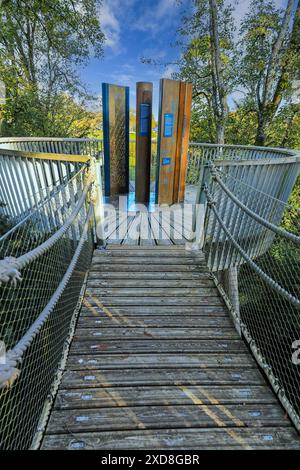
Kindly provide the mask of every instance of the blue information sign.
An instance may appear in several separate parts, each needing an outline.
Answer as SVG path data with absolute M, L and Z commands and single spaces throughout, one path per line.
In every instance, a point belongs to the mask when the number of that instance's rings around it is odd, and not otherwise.
M 173 114 L 169 113 L 165 113 L 164 116 L 164 137 L 172 137 L 173 133 L 173 126 L 174 118 Z
M 141 103 L 140 106 L 140 135 L 143 136 L 147 136 L 149 132 L 150 126 L 150 104 L 145 103 Z
M 169 165 L 171 162 L 171 158 L 169 157 L 164 157 L 162 160 L 162 165 Z

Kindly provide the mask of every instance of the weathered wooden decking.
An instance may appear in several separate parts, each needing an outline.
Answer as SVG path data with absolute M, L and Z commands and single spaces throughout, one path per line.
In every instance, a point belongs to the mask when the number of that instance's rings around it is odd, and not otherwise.
M 155 206 L 152 202 L 146 207 L 140 204 L 135 203 L 133 197 L 133 193 L 122 196 L 122 202 L 117 198 L 109 199 L 107 202 L 116 209 L 116 212 L 110 213 L 105 213 L 104 230 L 104 236 L 109 244 L 124 245 L 156 245 L 161 246 L 178 244 L 179 245 L 184 244 L 191 239 L 193 213 L 192 204 L 194 204 L 196 199 L 196 186 L 187 186 L 185 197 L 184 206 L 180 204 L 169 207 Z
M 300 448 L 300 439 L 257 367 L 255 362 L 233 327 L 227 311 L 207 271 L 201 257 L 180 247 L 134 247 L 111 245 L 105 252 L 95 251 L 83 305 L 65 371 L 42 445 L 42 449 L 226 449 Z

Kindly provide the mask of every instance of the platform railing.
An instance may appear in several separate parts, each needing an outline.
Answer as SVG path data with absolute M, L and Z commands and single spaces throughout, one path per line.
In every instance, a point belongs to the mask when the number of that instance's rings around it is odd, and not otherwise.
M 8 352 L 0 357 L 0 448 L 5 449 L 23 449 L 37 446 L 60 378 L 73 332 L 85 278 L 91 259 L 96 234 L 94 216 L 99 218 L 99 210 L 93 210 L 91 203 L 98 204 L 101 193 L 100 157 L 91 146 L 89 155 L 86 141 L 73 147 L 63 148 L 66 153 L 55 152 L 50 139 L 30 139 L 23 144 L 37 142 L 40 147 L 33 149 L 4 148 L 7 143 L 21 145 L 21 141 L 0 142 L 1 192 L 0 203 L 3 197 L 5 215 L 12 221 L 12 227 L 0 239 L 0 336 Z M 229 307 L 238 330 L 245 336 L 256 358 L 267 374 L 275 390 L 295 424 L 299 425 L 299 372 L 288 361 L 299 331 L 299 212 L 289 206 L 287 202 L 299 170 L 300 159 L 298 152 L 286 150 L 190 143 L 187 183 L 196 185 L 199 189 L 196 200 L 204 209 L 204 218 L 195 217 L 196 223 L 202 225 L 199 242 L 203 245 L 208 267 Z M 289 217 L 289 234 L 280 226 L 284 217 Z M 46 140 L 50 146 L 49 153 L 45 152 Z M 96 148 L 101 149 L 101 142 L 97 141 Z
M 91 157 L 101 164 L 102 150 L 102 141 L 94 139 L 69 139 L 47 138 L 29 138 L 0 138 L 0 214 L 10 218 L 14 224 L 21 220 L 42 202 L 50 197 L 52 192 L 60 185 L 64 185 Z
M 205 196 L 206 204 L 203 239 L 203 248 L 207 265 L 222 295 L 228 306 L 237 329 L 247 341 L 256 359 L 264 371 L 276 393 L 296 427 L 300 432 L 300 232 L 300 208 L 292 207 L 287 201 L 290 190 L 299 171 L 299 159 L 295 157 L 286 168 L 284 163 L 279 164 L 260 161 L 259 172 L 266 182 L 264 186 L 258 184 L 257 176 L 249 178 L 249 171 L 242 170 L 242 162 L 224 165 L 221 161 L 209 162 L 205 164 L 206 178 L 202 182 L 202 190 Z M 285 196 L 285 200 L 274 197 L 274 193 Z
M 99 233 L 96 229 L 101 213 L 101 175 L 99 158 L 95 158 L 94 148 L 78 141 L 67 149 L 65 145 L 54 148 L 52 139 L 24 139 L 25 143 L 16 142 L 18 149 L 12 147 L 12 138 L 8 150 L 2 138 L 0 153 L 0 170 L 2 213 L 7 219 L 10 227 L 0 238 L 0 449 L 26 449 L 37 444 L 41 436 L 40 432 L 47 418 L 65 360 L 74 327 L 81 295 L 95 243 Z M 60 141 L 55 141 L 55 145 L 65 143 Z M 31 147 L 32 141 L 39 146 Z

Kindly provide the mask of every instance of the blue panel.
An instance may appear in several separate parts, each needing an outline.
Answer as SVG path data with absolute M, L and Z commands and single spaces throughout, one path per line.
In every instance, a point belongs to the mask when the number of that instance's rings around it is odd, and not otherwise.
M 145 103 L 141 103 L 140 108 L 140 135 L 143 136 L 147 136 L 149 132 L 150 128 L 150 104 Z
M 171 158 L 169 157 L 163 157 L 162 160 L 162 165 L 170 165 L 171 161 Z
M 170 113 L 165 113 L 164 116 L 164 137 L 172 137 L 173 133 L 174 116 Z

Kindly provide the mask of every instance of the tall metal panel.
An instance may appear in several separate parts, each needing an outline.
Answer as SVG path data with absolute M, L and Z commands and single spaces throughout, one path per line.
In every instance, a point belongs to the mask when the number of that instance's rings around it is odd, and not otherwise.
M 129 87 L 114 85 L 103 83 L 102 88 L 103 120 L 104 152 L 104 176 L 105 196 L 109 196 L 121 194 L 125 194 L 129 192 Z
M 153 84 L 149 82 L 138 82 L 136 89 L 136 161 L 135 188 L 136 202 L 145 203 L 149 202 L 150 186 L 151 151 L 152 112 L 152 102 Z
M 178 81 L 167 79 L 162 79 L 160 83 L 159 125 L 158 152 L 157 176 L 156 185 L 156 202 L 160 204 L 171 204 L 182 201 L 184 197 L 185 179 L 187 160 L 189 130 L 191 99 L 192 85 Z
M 191 115 L 192 95 L 192 84 L 182 82 L 180 88 L 180 115 L 182 120 L 180 137 L 177 148 L 179 152 L 179 154 L 177 158 L 180 163 L 178 171 L 178 191 L 174 195 L 174 202 L 183 202 L 185 193 L 185 187 L 187 167 L 188 157 L 189 142 L 190 122 Z

